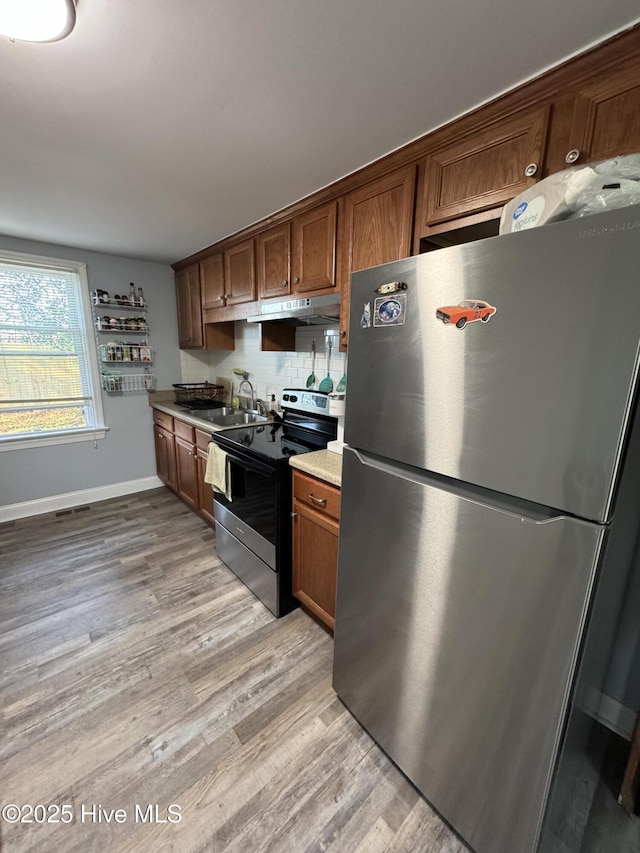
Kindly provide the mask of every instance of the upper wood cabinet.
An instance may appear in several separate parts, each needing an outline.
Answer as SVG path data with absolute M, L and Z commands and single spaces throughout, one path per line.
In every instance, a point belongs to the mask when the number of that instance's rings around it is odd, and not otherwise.
M 336 272 L 337 200 L 326 204 L 298 216 L 293 221 L 292 287 L 292 291 L 298 293 L 306 293 L 314 291 L 329 291 L 336 288 L 337 282 Z
M 224 252 L 224 273 L 226 305 L 230 306 L 256 300 L 256 285 L 254 240 L 250 238 L 239 243 Z
M 260 299 L 342 291 L 341 349 L 346 348 L 350 272 L 401 258 L 425 248 L 420 240 L 446 241 L 445 232 L 458 231 L 456 243 L 493 233 L 503 205 L 540 179 L 566 167 L 640 151 L 640 26 L 635 27 L 508 93 L 309 196 L 176 265 L 181 347 L 203 347 L 202 330 L 196 317 L 199 298 L 195 262 L 200 261 L 204 309 L 205 348 L 228 348 L 233 339 L 229 329 L 218 347 L 209 344 L 212 326 L 245 318 L 257 313 L 256 277 Z M 265 335 L 263 328 L 263 349 L 284 350 L 291 344 L 281 337 Z M 417 208 L 415 204 L 417 164 L 420 164 Z
M 640 151 L 640 60 L 636 59 L 614 73 L 598 76 L 591 82 L 580 87 L 577 92 L 569 145 L 565 159 L 568 165 L 585 163 Z
M 287 295 L 290 291 L 290 269 L 291 227 L 289 221 L 258 234 L 257 242 L 258 296 L 264 298 Z
M 334 201 L 314 209 L 259 234 L 257 240 L 258 293 L 260 298 L 280 297 L 290 294 L 325 293 L 336 288 L 336 235 L 338 201 Z
M 426 162 L 426 173 L 422 201 L 424 227 L 429 225 L 502 205 L 540 179 L 545 149 L 549 111 L 549 106 L 544 104 L 483 128 L 429 156 Z
M 200 262 L 200 276 L 202 292 L 202 302 L 204 310 L 225 307 L 224 261 L 222 253 L 218 253 Z
M 235 346 L 233 322 L 217 322 L 211 325 L 204 325 L 203 311 L 208 308 L 217 308 L 224 303 L 224 281 L 222 273 L 222 254 L 217 254 L 208 259 L 178 271 L 175 276 L 179 338 L 180 349 L 232 350 Z M 228 319 L 221 317 L 220 321 Z
M 349 283 L 351 272 L 406 257 L 410 254 L 415 195 L 416 167 L 412 165 L 388 174 L 344 196 L 344 214 L 342 218 L 342 293 L 340 327 L 341 349 L 346 348 L 349 313 Z
M 180 348 L 204 348 L 200 275 L 199 264 L 194 264 L 176 273 L 175 280 L 176 289 L 179 342 Z

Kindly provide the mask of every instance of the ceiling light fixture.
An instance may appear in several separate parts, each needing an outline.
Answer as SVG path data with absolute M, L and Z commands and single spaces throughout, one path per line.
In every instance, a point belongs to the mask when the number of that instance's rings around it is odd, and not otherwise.
M 0 34 L 9 37 L 12 41 L 16 40 L 36 42 L 52 42 L 65 38 L 73 30 L 76 19 L 75 0 L 0 0 Z

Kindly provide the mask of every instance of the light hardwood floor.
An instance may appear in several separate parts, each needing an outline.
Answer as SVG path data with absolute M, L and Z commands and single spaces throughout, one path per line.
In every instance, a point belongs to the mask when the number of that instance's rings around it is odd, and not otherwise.
M 277 621 L 215 556 L 213 531 L 167 490 L 159 489 L 61 515 L 42 516 L 0 526 L 0 804 L 71 804 L 72 824 L 9 824 L 0 820 L 0 847 L 4 853 L 28 851 L 173 851 L 331 853 L 463 853 L 468 849 L 436 815 L 345 709 L 331 688 L 332 639 L 300 609 Z M 180 823 L 136 823 L 136 806 L 158 805 L 158 817 L 166 818 L 169 804 L 181 806 Z M 125 809 L 124 823 L 105 822 L 107 812 Z M 95 822 L 90 807 L 101 807 L 102 822 Z

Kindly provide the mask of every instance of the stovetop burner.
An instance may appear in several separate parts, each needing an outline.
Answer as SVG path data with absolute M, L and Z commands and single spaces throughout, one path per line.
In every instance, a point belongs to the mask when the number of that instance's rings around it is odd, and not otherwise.
M 238 427 L 214 433 L 213 440 L 229 452 L 239 452 L 258 458 L 271 465 L 286 464 L 290 456 L 325 448 L 328 442 L 335 439 L 337 434 L 337 418 L 328 415 L 329 399 L 326 393 L 308 391 L 307 389 L 287 389 L 283 391 L 282 397 L 284 414 L 273 422 Z
M 287 433 L 286 425 L 280 422 L 227 429 L 214 435 L 216 442 L 232 450 L 234 445 L 272 462 L 285 461 L 291 456 L 312 451 L 326 446 L 326 442 L 306 441 Z

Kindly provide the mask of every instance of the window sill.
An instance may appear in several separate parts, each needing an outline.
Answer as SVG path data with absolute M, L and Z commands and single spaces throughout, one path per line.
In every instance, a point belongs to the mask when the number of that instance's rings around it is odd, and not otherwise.
M 52 432 L 40 435 L 33 435 L 17 437 L 7 436 L 0 437 L 0 451 L 18 450 L 36 447 L 49 446 L 101 439 L 105 438 L 106 433 L 109 428 L 104 426 L 70 432 Z

